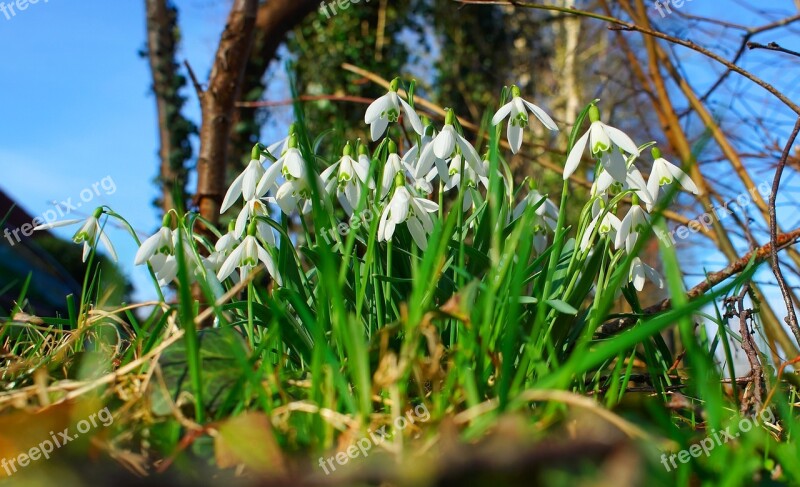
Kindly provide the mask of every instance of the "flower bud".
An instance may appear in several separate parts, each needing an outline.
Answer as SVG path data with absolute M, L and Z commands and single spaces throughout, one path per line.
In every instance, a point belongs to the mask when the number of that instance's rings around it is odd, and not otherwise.
M 445 123 L 447 125 L 454 125 L 455 120 L 456 118 L 454 112 L 452 108 L 448 108 L 446 112 Z
M 659 148 L 657 147 L 653 147 L 651 150 L 652 157 L 655 159 L 658 159 L 662 157 L 662 154 Z
M 394 181 L 395 188 L 398 188 L 404 186 L 406 181 L 405 180 L 405 176 L 401 173 L 403 172 L 399 172 L 395 174 Z
M 591 105 L 588 112 L 589 118 L 592 123 L 600 121 L 600 114 L 599 110 L 596 105 Z
M 253 146 L 253 147 L 251 151 L 251 159 L 256 161 L 260 160 L 260 157 L 262 149 L 262 144 L 258 143 Z

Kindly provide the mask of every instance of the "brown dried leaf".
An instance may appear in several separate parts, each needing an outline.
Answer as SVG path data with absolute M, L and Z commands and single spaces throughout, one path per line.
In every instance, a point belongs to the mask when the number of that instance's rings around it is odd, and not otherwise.
M 223 423 L 218 429 L 218 433 L 215 437 L 215 455 L 218 466 L 222 468 L 229 468 L 241 465 L 256 473 L 266 475 L 280 475 L 285 474 L 285 463 L 279 447 L 274 435 L 269 418 L 262 413 L 246 413 L 230 419 Z

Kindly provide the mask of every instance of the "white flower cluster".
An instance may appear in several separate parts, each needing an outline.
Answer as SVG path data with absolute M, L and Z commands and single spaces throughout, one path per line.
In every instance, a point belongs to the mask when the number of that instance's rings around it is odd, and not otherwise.
M 598 107 L 591 105 L 588 113 L 591 123 L 589 130 L 577 140 L 567 158 L 563 175 L 565 180 L 571 176 L 578 166 L 588 143 L 592 156 L 600 161 L 592 187 L 592 219 L 581 238 L 580 249 L 585 252 L 592 246 L 593 240 L 598 235 L 609 238 L 615 250 L 624 249 L 628 254 L 632 251 L 640 234 L 648 230 L 650 223 L 649 213 L 657 201 L 661 187 L 677 180 L 689 193 L 698 194 L 699 190 L 690 178 L 679 168 L 662 158 L 659 149 L 654 147 L 651 152 L 655 159 L 648 183 L 633 162 L 641 155 L 641 149 L 622 131 L 601 122 Z M 651 280 L 658 288 L 663 288 L 663 281 L 656 271 L 637 256 L 633 258 L 628 277 L 638 291 L 642 290 L 646 279 Z M 632 204 L 621 220 L 615 214 L 619 204 L 609 207 L 609 197 L 620 191 L 632 191 Z
M 340 159 L 317 175 L 299 147 L 297 128 L 292 125 L 286 138 L 266 148 L 259 144 L 254 149 L 249 164 L 230 186 L 221 205 L 221 213 L 225 213 L 241 198 L 242 208 L 224 235 L 220 236 L 208 257 L 202 257 L 189 246 L 192 237 L 180 239 L 177 230 L 171 230 L 171 214 L 166 215 L 161 229 L 142 243 L 134 261 L 138 265 L 150 263 L 160 285 L 165 285 L 177 277 L 176 247 L 183 241 L 184 254 L 192 257 L 194 271 L 203 268 L 214 273 L 219 281 L 244 279 L 253 268 L 263 264 L 278 285 L 283 283 L 274 261 L 277 244 L 271 218 L 280 211 L 287 215 L 310 213 L 313 206 L 311 186 L 317 187 L 326 209 L 334 195 L 346 213 L 351 215 L 366 203 L 381 211 L 376 240 L 383 242 L 391 241 L 398 227 L 404 224 L 418 248 L 425 250 L 436 219 L 441 217 L 440 205 L 430 199 L 438 179 L 439 196 L 454 189 L 463 194 L 461 210 L 465 212 L 474 207 L 474 194 L 481 186 L 487 190 L 489 163 L 464 136 L 453 111 L 447 109 L 443 128 L 437 131 L 431 123 L 425 125 L 413 108 L 413 100 L 405 101 L 398 92 L 399 79 L 394 79 L 388 93 L 369 105 L 364 118 L 374 142 L 383 137 L 390 123 L 399 122 L 402 115 L 417 135 L 415 144 L 401 155 L 392 139 L 383 139 L 371 159 L 366 145 L 346 143 Z M 579 250 L 589 252 L 597 238 L 606 238 L 616 251 L 631 253 L 638 238 L 650 225 L 649 213 L 655 204 L 661 187 L 677 181 L 688 191 L 697 194 L 698 189 L 687 175 L 663 158 L 657 148 L 653 149 L 654 162 L 651 177 L 646 181 L 634 164 L 642 149 L 625 133 L 600 121 L 599 109 L 593 104 L 589 109 L 590 128 L 575 144 L 566 159 L 563 178 L 568 179 L 579 166 L 587 145 L 597 164 L 592 189 L 591 220 L 579 234 Z M 512 152 L 517 153 L 521 149 L 524 128 L 529 125 L 529 114 L 533 114 L 548 130 L 558 131 L 557 125 L 543 109 L 521 98 L 520 90 L 515 85 L 510 92 L 511 98 L 493 117 L 492 124 L 497 125 L 507 118 L 507 139 Z M 527 207 L 535 207 L 532 232 L 535 251 L 541 254 L 547 247 L 549 235 L 556 231 L 561 209 L 530 185 L 528 193 L 510 214 L 509 221 L 518 220 Z M 99 239 L 115 257 L 112 245 L 97 222 L 104 211 L 100 207 L 76 234 L 74 240 L 84 245 L 84 260 Z M 630 270 L 630 281 L 641 291 L 646 277 L 662 287 L 662 280 L 654 270 L 636 257 Z M 620 199 L 613 197 L 624 191 L 632 194 L 632 204 L 621 219 L 616 216 Z M 36 228 L 49 228 L 79 221 L 69 221 Z M 510 184 L 500 173 L 498 180 Z

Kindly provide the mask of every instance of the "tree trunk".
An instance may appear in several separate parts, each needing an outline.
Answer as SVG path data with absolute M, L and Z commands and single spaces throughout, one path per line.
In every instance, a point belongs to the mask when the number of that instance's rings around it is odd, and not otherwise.
M 162 195 L 160 205 L 164 213 L 176 207 L 185 208 L 185 201 L 175 201 L 174 194 L 184 195 L 187 174 L 185 161 L 191 158 L 192 152 L 189 136 L 197 128 L 180 113 L 185 100 L 178 92 L 185 83 L 185 79 L 179 74 L 175 58 L 178 43 L 177 10 L 168 4 L 168 0 L 145 0 L 146 11 L 147 53 L 153 81 L 152 88 L 156 101 L 159 132 L 159 157 L 160 161 L 159 180 Z
M 201 216 L 213 223 L 219 222 L 219 212 L 226 185 L 226 163 L 228 142 L 236 100 L 240 92 L 243 78 L 253 39 L 258 4 L 258 0 L 235 0 L 230 12 L 226 26 L 222 34 L 210 76 L 207 90 L 200 93 L 202 120 L 200 135 L 200 151 L 197 166 L 198 176 L 196 202 Z
M 305 17 L 316 9 L 318 5 L 317 0 L 271 0 L 259 6 L 257 14 L 254 41 L 246 68 L 241 91 L 243 101 L 259 101 L 266 90 L 265 75 L 272 61 L 277 60 L 277 52 L 289 31 L 298 25 Z M 230 147 L 233 152 L 229 154 L 228 160 L 232 167 L 242 166 L 249 162 L 251 147 L 258 139 L 264 119 L 256 119 L 257 108 L 236 108 L 230 134 Z

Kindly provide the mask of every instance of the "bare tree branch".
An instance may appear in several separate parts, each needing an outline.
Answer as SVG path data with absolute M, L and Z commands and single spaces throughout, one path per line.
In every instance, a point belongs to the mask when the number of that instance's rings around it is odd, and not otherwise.
M 241 88 L 242 80 L 252 44 L 258 5 L 258 0 L 235 0 L 232 7 L 219 44 L 209 79 L 208 87 L 201 96 L 202 123 L 200 131 L 200 151 L 197 166 L 198 178 L 195 202 L 199 208 L 200 215 L 212 223 L 219 222 L 219 212 L 226 184 L 226 161 L 228 142 L 235 104 Z
M 716 285 L 732 276 L 741 272 L 746 268 L 751 259 L 755 258 L 755 264 L 764 263 L 772 254 L 772 244 L 767 244 L 747 254 L 720 271 L 708 274 L 707 279 L 690 290 L 687 294 L 690 300 L 702 295 Z M 613 335 L 633 326 L 640 318 L 635 316 L 626 316 L 608 321 L 601 325 L 596 332 L 596 336 L 606 336 Z M 793 245 L 800 237 L 800 227 L 788 233 L 779 235 L 776 240 L 776 249 L 782 249 Z M 658 314 L 671 308 L 671 299 L 666 299 L 643 310 L 643 316 Z
M 769 220 L 770 231 L 771 261 L 772 269 L 780 288 L 787 310 L 786 322 L 800 345 L 800 329 L 792 300 L 791 294 L 780 268 L 777 252 L 778 238 L 776 212 L 776 200 L 780 185 L 781 177 L 792 147 L 800 131 L 800 117 L 796 123 L 781 156 L 773 181 L 772 190 L 769 201 Z

